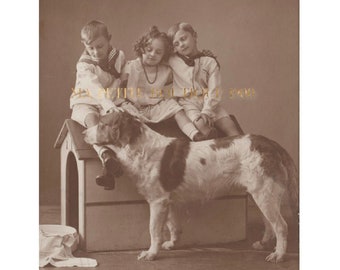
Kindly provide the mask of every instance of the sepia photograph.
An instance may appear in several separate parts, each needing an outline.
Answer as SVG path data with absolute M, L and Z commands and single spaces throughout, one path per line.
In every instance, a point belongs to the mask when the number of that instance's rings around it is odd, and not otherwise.
M 299 17 L 299 0 L 293 0 L 195 0 L 39 0 L 39 268 L 44 269 L 78 267 L 85 269 L 171 269 L 186 270 L 207 269 L 300 270 L 300 161 L 299 142 L 300 138 Z

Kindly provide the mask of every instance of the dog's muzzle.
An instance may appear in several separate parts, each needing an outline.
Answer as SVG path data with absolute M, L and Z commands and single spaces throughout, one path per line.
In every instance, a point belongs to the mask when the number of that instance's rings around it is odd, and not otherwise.
M 96 144 L 97 142 L 96 143 L 97 137 L 97 126 L 98 125 L 94 126 L 85 130 L 84 132 L 83 130 L 84 137 L 84 141 L 89 144 Z

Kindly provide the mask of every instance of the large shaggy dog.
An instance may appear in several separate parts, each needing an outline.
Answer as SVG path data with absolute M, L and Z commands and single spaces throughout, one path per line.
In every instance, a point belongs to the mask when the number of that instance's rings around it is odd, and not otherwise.
M 290 156 L 279 144 L 262 136 L 254 135 L 243 135 L 198 142 L 194 142 L 173 138 L 165 137 L 154 131 L 126 112 L 115 112 L 102 117 L 98 125 L 85 131 L 85 141 L 91 144 L 111 144 L 126 172 L 130 174 L 135 181 L 139 191 L 145 198 L 150 206 L 150 224 L 151 244 L 150 248 L 139 255 L 138 259 L 153 260 L 161 248 L 169 249 L 173 247 L 178 238 L 179 231 L 171 204 L 177 200 L 207 199 L 212 198 L 223 190 L 227 190 L 233 185 L 239 185 L 245 187 L 263 213 L 265 222 L 265 231 L 262 240 L 254 243 L 253 247 L 261 250 L 266 243 L 276 237 L 276 248 L 265 260 L 277 263 L 282 260 L 286 252 L 287 244 L 287 225 L 280 212 L 280 206 L 283 194 L 287 190 L 293 206 L 298 210 L 298 177 L 296 169 Z M 162 243 L 162 234 L 164 223 L 168 227 L 171 239 Z

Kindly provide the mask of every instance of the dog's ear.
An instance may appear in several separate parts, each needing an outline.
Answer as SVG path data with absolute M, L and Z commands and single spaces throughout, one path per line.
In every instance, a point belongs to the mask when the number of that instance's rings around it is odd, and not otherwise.
M 133 116 L 127 112 L 126 113 L 125 111 L 121 113 L 121 117 L 119 126 L 120 136 L 120 141 L 124 142 L 125 144 L 129 144 L 134 143 L 136 139 L 140 136 L 142 131 L 141 130 L 142 123 L 140 121 L 137 117 Z
M 85 141 L 86 141 L 91 144 L 103 145 L 106 144 L 113 144 L 117 143 L 117 139 L 118 139 L 120 119 L 121 117 L 119 112 L 113 112 L 101 116 L 98 124 L 95 126 L 87 129 L 85 135 Z
M 108 125 L 112 127 L 119 125 L 119 121 L 121 116 L 121 113 L 119 112 L 113 112 L 106 114 L 100 117 L 100 122 L 106 125 Z

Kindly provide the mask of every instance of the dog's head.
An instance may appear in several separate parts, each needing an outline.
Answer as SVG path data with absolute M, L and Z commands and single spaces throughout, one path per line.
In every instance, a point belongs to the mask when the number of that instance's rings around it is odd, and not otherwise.
M 84 131 L 85 136 L 84 139 L 87 143 L 100 145 L 109 144 L 120 146 L 133 143 L 136 139 L 141 133 L 141 128 L 142 124 L 138 118 L 126 112 L 113 112 L 100 117 L 98 125 L 91 127 Z

